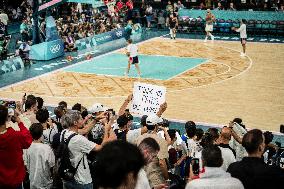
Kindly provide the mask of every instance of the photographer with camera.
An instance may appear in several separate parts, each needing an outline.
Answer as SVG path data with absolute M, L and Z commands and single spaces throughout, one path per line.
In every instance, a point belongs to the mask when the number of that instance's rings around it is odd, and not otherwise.
M 78 133 L 78 129 L 81 128 L 83 120 L 80 111 L 73 110 L 62 116 L 61 121 L 62 127 L 67 128 L 62 131 L 60 139 L 61 143 L 59 147 L 61 149 L 63 149 L 63 151 L 59 150 L 59 169 L 58 171 L 63 181 L 64 188 L 93 188 L 92 179 L 89 165 L 87 159 L 87 155 L 92 151 L 96 151 L 101 150 L 102 146 L 96 143 L 90 141 L 85 137 Z M 111 125 L 113 124 L 113 120 L 110 120 L 106 125 L 104 130 L 104 134 L 102 142 L 102 145 L 109 141 L 117 139 L 115 135 L 111 129 Z M 71 153 L 63 153 L 64 151 L 64 149 Z M 64 164 L 68 162 L 63 161 L 68 160 L 71 164 Z M 73 172 L 69 172 L 70 169 Z
M 5 105 L 0 105 L 0 163 L 1 161 L 0 168 L 0 188 L 16 188 L 21 187 L 23 181 L 25 177 L 25 170 L 23 158 L 23 149 L 29 148 L 32 142 L 32 137 L 30 133 L 24 125 L 19 117 L 20 113 L 17 108 L 13 111 L 16 113 L 12 116 L 17 123 L 19 127 L 19 131 L 15 131 L 15 130 L 11 128 L 7 128 L 7 123 L 9 114 L 8 113 L 8 109 Z

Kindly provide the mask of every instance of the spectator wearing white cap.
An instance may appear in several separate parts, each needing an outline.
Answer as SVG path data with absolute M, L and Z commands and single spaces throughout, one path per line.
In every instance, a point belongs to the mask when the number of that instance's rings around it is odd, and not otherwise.
M 158 129 L 164 129 L 166 128 L 160 127 L 159 128 L 159 124 L 163 122 L 163 119 L 160 117 L 162 113 L 166 110 L 168 104 L 164 103 L 162 104 L 161 104 L 160 108 L 157 114 L 150 114 L 146 119 L 146 126 L 148 130 L 148 132 L 138 137 L 137 141 L 137 145 L 139 145 L 143 139 L 150 137 L 156 140 L 160 147 L 160 150 L 157 156 L 158 156 L 160 165 L 163 173 L 164 178 L 167 180 L 168 178 L 168 173 L 166 161 L 169 157 L 168 150 L 168 144 L 166 140 L 158 136 L 157 133 Z M 165 130 L 165 134 L 167 134 L 167 131 Z

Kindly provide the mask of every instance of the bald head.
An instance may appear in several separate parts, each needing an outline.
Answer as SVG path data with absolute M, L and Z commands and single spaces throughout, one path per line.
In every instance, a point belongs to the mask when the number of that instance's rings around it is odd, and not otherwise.
M 220 137 L 224 140 L 230 141 L 231 137 L 231 129 L 227 127 L 223 127 L 225 128 L 222 128 L 221 132 Z

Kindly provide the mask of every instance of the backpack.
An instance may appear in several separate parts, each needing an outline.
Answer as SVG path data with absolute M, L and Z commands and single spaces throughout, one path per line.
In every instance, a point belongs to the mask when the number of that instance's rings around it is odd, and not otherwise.
M 64 140 L 64 136 L 66 132 L 65 130 L 62 135 L 62 138 L 59 146 L 58 155 L 58 173 L 60 177 L 61 178 L 66 181 L 71 181 L 73 180 L 76 173 L 79 165 L 84 157 L 84 154 L 83 156 L 75 168 L 72 165 L 70 159 L 70 151 L 68 147 L 68 145 L 72 137 L 73 137 L 78 134 L 75 133 L 69 136 L 67 140 L 65 142 Z

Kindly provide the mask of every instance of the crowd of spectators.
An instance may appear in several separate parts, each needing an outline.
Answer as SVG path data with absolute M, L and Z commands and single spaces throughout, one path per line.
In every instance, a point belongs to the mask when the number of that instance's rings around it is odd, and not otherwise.
M 216 128 L 210 128 L 206 131 L 199 129 L 193 121 L 186 122 L 184 126 L 186 132 L 182 135 L 177 129 L 169 129 L 172 123 L 161 117 L 167 108 L 167 103 L 161 104 L 158 112 L 142 116 L 139 128 L 133 124 L 133 117 L 127 109 L 133 97 L 131 93 L 125 100 L 117 113 L 112 109 L 106 107 L 98 102 L 89 108 L 85 108 L 81 104 L 77 103 L 69 110 L 66 102 L 62 101 L 54 110 L 55 117 L 50 117 L 50 113 L 44 106 L 44 99 L 32 95 L 24 96 L 22 102 L 17 102 L 16 106 L 11 106 L 12 102 L 6 102 L 0 105 L 0 176 L 0 188 L 7 188 L 34 188 L 101 188 L 126 188 L 130 189 L 171 188 L 184 188 L 188 189 L 197 188 L 232 188 L 236 189 L 249 188 L 271 188 L 284 185 L 284 165 L 280 166 L 272 160 L 280 149 L 277 145 L 272 143 L 273 133 L 254 129 L 248 131 L 240 118 L 236 118 L 220 130 Z M 70 161 L 69 169 L 65 168 Z
M 56 22 L 59 34 L 65 43 L 66 50 L 70 51 L 74 50 L 74 45 L 76 40 L 84 38 L 93 36 L 97 34 L 103 33 L 123 27 L 125 22 L 125 12 L 119 12 L 125 10 L 116 11 L 118 10 L 110 11 L 104 11 L 98 12 L 98 10 L 90 8 L 91 7 L 82 8 L 80 4 L 72 4 L 71 7 L 71 13 L 64 15 L 60 15 Z

